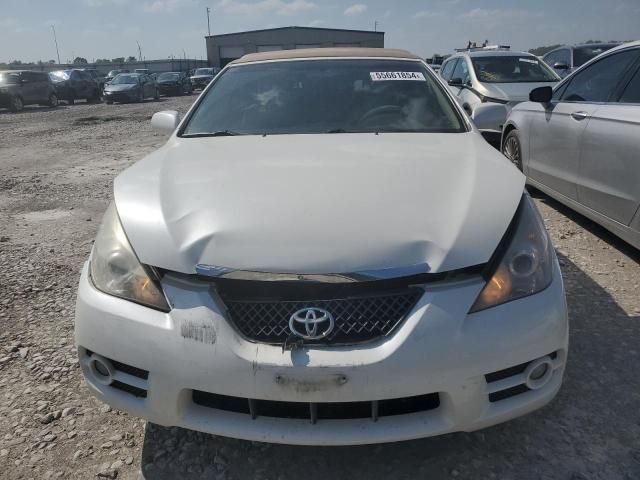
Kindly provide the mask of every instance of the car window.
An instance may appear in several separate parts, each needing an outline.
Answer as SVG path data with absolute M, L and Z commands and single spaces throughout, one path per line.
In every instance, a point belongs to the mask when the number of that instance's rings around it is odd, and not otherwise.
M 543 57 L 543 61 L 548 65 L 552 67 L 557 61 L 558 56 L 558 52 L 554 51 L 549 53 Z
M 624 75 L 631 64 L 638 56 L 638 49 L 631 49 L 607 56 L 574 75 L 561 98 L 564 102 L 604 102 L 608 101 L 611 95 L 615 90 Z
M 570 49 L 562 49 L 557 52 L 557 58 L 556 62 L 558 62 L 566 65 L 571 66 L 571 53 Z
M 610 49 L 617 45 L 615 44 L 607 44 L 605 45 L 591 45 L 583 46 L 575 48 L 573 52 L 574 60 L 574 67 L 578 67 L 584 64 L 593 58 Z
M 453 74 L 453 70 L 458 60 L 458 58 L 453 58 L 455 59 L 448 60 L 443 66 L 441 71 L 441 75 L 445 80 L 449 80 L 451 77 L 452 72 Z
M 632 79 L 626 87 L 619 101 L 621 103 L 629 103 L 640 104 L 640 69 L 638 69 Z
M 556 82 L 560 80 L 556 73 L 552 70 L 543 62 L 533 55 L 508 55 L 495 56 L 472 57 L 472 63 L 477 77 L 479 81 L 487 83 L 515 83 L 538 82 Z
M 14 85 L 19 83 L 20 76 L 19 73 L 13 72 L 0 72 L 0 85 Z
M 466 60 L 462 57 L 455 67 L 455 68 L 451 77 L 452 79 L 457 78 L 461 79 L 464 84 L 470 82 L 470 76 L 468 66 Z
M 398 132 L 466 132 L 462 118 L 431 70 L 419 61 L 360 59 L 295 60 L 231 67 L 219 76 L 195 110 L 183 131 L 183 135 L 200 135 L 229 131 L 239 134 L 261 135 L 270 134 L 369 132 L 393 131 Z

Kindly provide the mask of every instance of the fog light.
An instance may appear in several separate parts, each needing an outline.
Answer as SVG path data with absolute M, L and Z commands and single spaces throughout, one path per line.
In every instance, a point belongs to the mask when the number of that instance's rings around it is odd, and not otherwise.
M 92 354 L 89 361 L 89 368 L 94 379 L 98 382 L 105 385 L 110 385 L 113 381 L 115 370 L 113 366 L 109 360 L 97 354 Z
M 548 356 L 546 356 L 535 360 L 530 363 L 525 370 L 524 374 L 526 379 L 525 383 L 528 388 L 532 390 L 542 388 L 551 379 L 553 372 L 553 360 Z
M 547 364 L 545 363 L 546 364 L 541 364 L 531 371 L 530 376 L 531 380 L 538 380 L 544 376 L 547 372 L 548 368 L 549 368 Z

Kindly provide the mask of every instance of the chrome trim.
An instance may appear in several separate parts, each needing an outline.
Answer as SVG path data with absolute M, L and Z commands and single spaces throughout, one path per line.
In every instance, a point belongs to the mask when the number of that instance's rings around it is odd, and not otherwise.
M 201 264 L 195 266 L 196 273 L 203 276 L 228 279 L 262 281 L 302 281 L 332 283 L 340 283 L 399 278 L 427 273 L 431 272 L 428 263 L 423 263 L 402 267 L 394 267 L 366 270 L 348 273 L 322 274 L 266 272 L 239 270 L 220 266 Z

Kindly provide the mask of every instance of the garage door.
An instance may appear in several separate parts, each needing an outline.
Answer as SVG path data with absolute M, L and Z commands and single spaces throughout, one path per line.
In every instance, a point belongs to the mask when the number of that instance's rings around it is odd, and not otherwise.
M 225 47 L 220 47 L 220 57 L 224 59 L 234 59 L 239 58 L 244 55 L 244 48 L 241 46 L 227 46 Z
M 283 50 L 283 47 L 280 45 L 258 45 L 257 48 L 257 52 L 266 52 Z

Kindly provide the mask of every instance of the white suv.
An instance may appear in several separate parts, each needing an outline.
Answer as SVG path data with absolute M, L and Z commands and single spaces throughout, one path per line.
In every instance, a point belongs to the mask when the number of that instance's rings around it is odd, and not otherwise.
M 499 142 L 501 129 L 512 106 L 529 99 L 529 93 L 532 89 L 542 86 L 552 86 L 560 80 L 559 76 L 541 60 L 532 54 L 497 48 L 479 48 L 461 51 L 450 57 L 442 66 L 439 72 L 464 110 L 473 118 L 479 113 L 478 107 L 484 104 L 501 104 L 505 106 L 500 116 L 487 129 L 483 128 L 488 139 Z
M 335 445 L 386 442 L 482 428 L 529 412 L 548 403 L 560 389 L 567 355 L 568 327 L 563 283 L 555 253 L 535 206 L 524 190 L 525 177 L 481 136 L 425 61 L 405 51 L 360 48 L 295 50 L 247 55 L 227 66 L 206 89 L 180 124 L 175 111 L 153 115 L 154 126 L 172 133 L 166 145 L 126 170 L 115 181 L 113 198 L 81 276 L 77 299 L 76 338 L 81 366 L 91 392 L 114 407 L 158 423 L 251 440 L 286 443 Z

